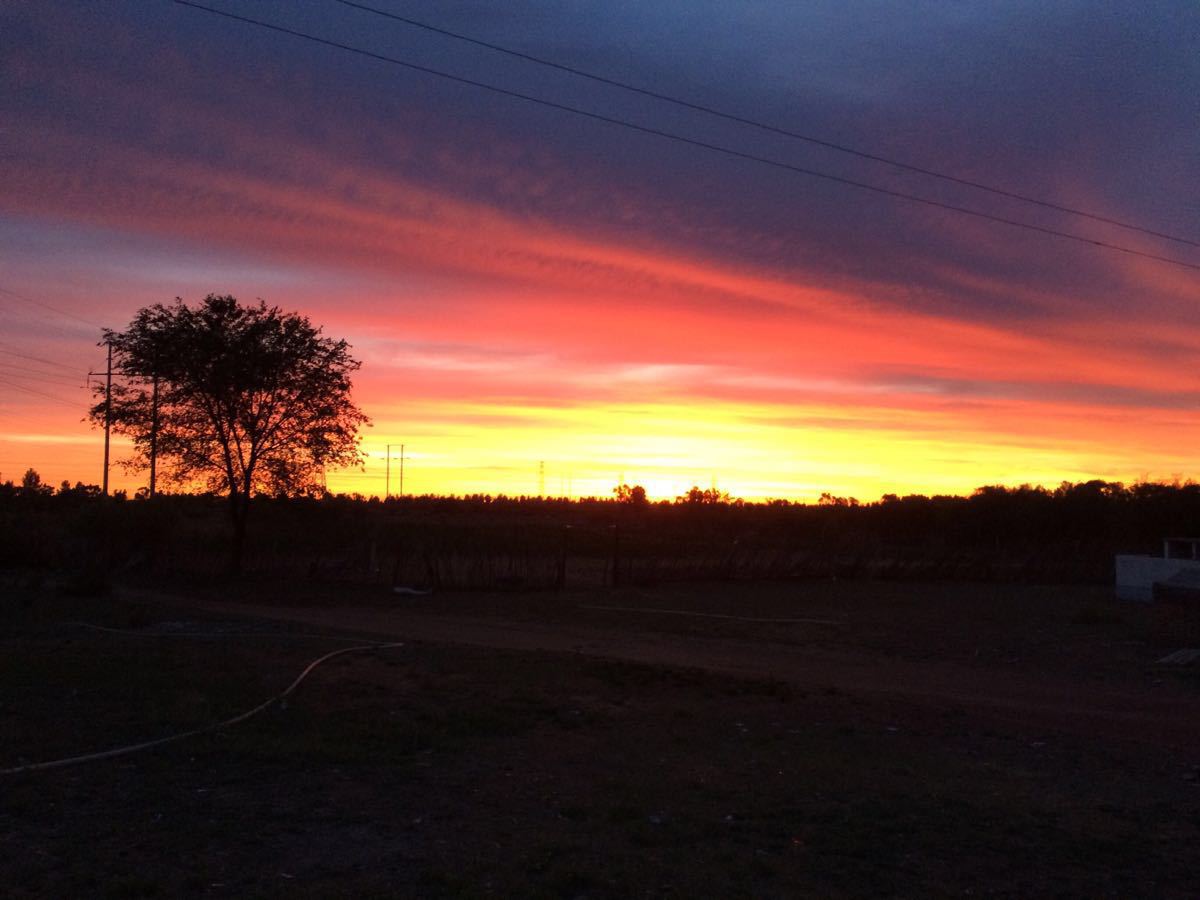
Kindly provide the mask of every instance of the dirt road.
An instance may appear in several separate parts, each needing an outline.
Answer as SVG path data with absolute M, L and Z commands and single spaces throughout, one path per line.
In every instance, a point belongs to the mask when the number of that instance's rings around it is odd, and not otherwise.
M 262 605 L 189 600 L 189 605 L 220 616 L 247 616 L 411 641 L 480 646 L 518 651 L 574 654 L 659 666 L 696 668 L 744 678 L 779 680 L 805 691 L 892 698 L 899 702 L 940 709 L 947 715 L 978 715 L 1029 734 L 1063 732 L 1192 749 L 1200 737 L 1200 696 L 1195 679 L 1138 665 L 1116 675 L 988 661 L 972 662 L 934 658 L 919 660 L 855 647 L 853 637 L 829 640 L 829 625 L 797 623 L 783 627 L 764 624 L 749 637 L 744 626 L 734 635 L 722 635 L 719 621 L 708 634 L 679 633 L 660 626 L 654 616 L 617 612 L 593 615 L 585 622 L 542 621 L 426 610 Z

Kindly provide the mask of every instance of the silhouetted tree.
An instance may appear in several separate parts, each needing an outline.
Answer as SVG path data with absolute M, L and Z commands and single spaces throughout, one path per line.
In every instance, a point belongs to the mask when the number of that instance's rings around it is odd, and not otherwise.
M 230 568 L 240 571 L 250 500 L 255 493 L 289 496 L 316 488 L 325 467 L 360 464 L 357 430 L 369 421 L 350 399 L 351 375 L 359 366 L 345 341 L 327 338 L 304 317 L 262 304 L 243 306 L 232 296 L 209 295 L 195 308 L 178 299 L 171 305 L 156 304 L 139 310 L 126 332 L 105 331 L 104 343 L 112 344 L 114 367 L 126 377 L 112 390 L 112 428 L 134 439 L 134 456 L 125 464 L 132 469 L 147 469 L 154 454 L 161 478 L 180 484 L 201 482 L 207 489 L 227 496 L 233 535 Z M 98 401 L 89 411 L 91 421 L 102 425 L 106 409 L 100 387 Z
M 78 480 L 73 487 L 65 478 L 61 483 L 57 493 L 58 497 L 78 499 L 94 499 L 100 497 L 102 492 L 100 486 L 85 484 Z
M 53 487 L 43 482 L 39 473 L 31 467 L 23 474 L 20 490 L 22 496 L 29 497 L 36 497 L 51 496 L 54 491 Z
M 704 505 L 721 505 L 730 503 L 731 499 L 729 493 L 720 491 L 716 488 L 702 489 L 694 485 L 684 494 L 676 498 L 676 504 L 684 504 L 693 506 Z
M 621 484 L 614 488 L 613 492 L 617 502 L 637 508 L 641 508 L 646 506 L 648 502 L 645 488 L 640 485 L 631 486 L 626 484 Z
M 823 492 L 818 499 L 817 504 L 821 506 L 852 507 L 858 507 L 860 504 L 857 498 L 836 496 L 828 492 Z

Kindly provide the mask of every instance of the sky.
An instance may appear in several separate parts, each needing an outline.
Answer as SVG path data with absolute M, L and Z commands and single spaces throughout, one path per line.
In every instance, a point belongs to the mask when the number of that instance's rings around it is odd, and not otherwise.
M 669 499 L 697 483 L 749 499 L 969 492 L 979 485 L 1200 477 L 1200 53 L 1200 5 L 1180 2 L 633 2 L 362 2 L 450 31 L 823 141 L 1187 240 L 1172 240 L 938 179 L 581 78 L 330 0 L 202 0 L 212 6 L 351 47 L 594 114 L 591 118 L 162 0 L 97 4 L 14 0 L 0 8 L 0 479 L 36 468 L 47 481 L 101 481 L 102 437 L 85 422 L 88 373 L 103 370 L 100 328 L 122 329 L 143 305 L 221 293 L 301 312 L 362 359 L 353 397 L 374 422 L 363 434 L 364 470 L 328 473 L 333 491 L 397 492 L 400 446 L 407 492 L 604 495 L 622 480 Z M 1032 226 L 1018 227 L 837 182 L 824 174 Z M 146 476 L 114 469 L 113 486 L 136 490 Z M 595 119 L 612 117 L 692 143 Z

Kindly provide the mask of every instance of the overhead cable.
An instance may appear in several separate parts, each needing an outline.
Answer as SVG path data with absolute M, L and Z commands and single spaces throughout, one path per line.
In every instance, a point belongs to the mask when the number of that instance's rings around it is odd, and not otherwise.
M 0 293 L 22 301 L 32 305 L 38 306 L 64 317 L 69 318 L 93 328 L 102 328 L 102 326 L 82 318 L 72 313 L 47 303 L 18 293 L 2 287 L 0 287 Z
M 998 187 L 974 180 L 906 162 L 815 136 L 780 127 L 745 116 L 659 92 L 654 90 L 550 60 L 351 0 L 332 0 L 341 5 L 389 19 L 540 65 L 549 67 L 583 78 L 768 132 L 802 141 L 870 161 L 889 165 L 904 170 L 1022 202 L 1085 218 L 1170 241 L 1200 248 L 1200 241 L 1179 236 Z
M 74 373 L 78 371 L 76 368 L 60 362 L 10 349 L 6 349 L 0 345 L 0 354 L 4 354 L 41 363 L 65 370 Z M 11 343 L 4 346 L 12 347 Z
M 23 391 L 32 395 L 36 395 L 49 400 L 78 409 L 80 404 L 68 400 L 33 388 L 27 387 L 15 382 L 0 377 L 0 383 L 5 385 L 12 389 Z
M 457 75 L 273 23 L 251 18 L 188 0 L 173 0 L 176 4 L 210 13 L 225 18 L 427 74 L 492 92 L 651 135 L 788 171 L 984 220 L 1193 270 L 1200 271 L 1200 264 L 1147 252 L 1138 249 L 944 202 L 764 157 L 568 105 L 559 103 L 466 77 Z

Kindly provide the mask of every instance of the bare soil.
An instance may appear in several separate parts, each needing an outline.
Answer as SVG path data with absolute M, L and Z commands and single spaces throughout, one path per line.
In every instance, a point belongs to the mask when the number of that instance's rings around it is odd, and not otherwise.
M 69 604 L 43 596 L 6 618 L 0 654 L 0 767 L 97 750 L 192 728 L 239 712 L 282 690 L 310 660 L 342 644 L 315 631 L 402 640 L 404 647 L 340 657 L 316 671 L 286 703 L 234 728 L 132 756 L 0 779 L 0 871 L 12 896 L 825 896 L 1194 896 L 1200 850 L 1200 678 L 1194 668 L 1155 664 L 1191 639 L 1195 619 L 1187 609 L 1118 605 L 1105 589 L 821 582 L 793 584 L 727 584 L 586 593 L 402 596 L 361 588 L 261 586 L 133 594 Z M 134 631 L 122 635 L 65 624 L 81 618 Z

